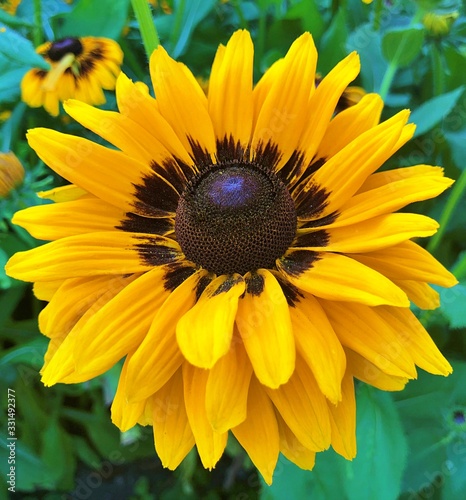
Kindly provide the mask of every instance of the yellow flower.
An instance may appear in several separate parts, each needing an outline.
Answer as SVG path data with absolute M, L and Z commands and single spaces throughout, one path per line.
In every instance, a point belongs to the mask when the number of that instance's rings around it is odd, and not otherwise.
M 14 153 L 10 152 L 8 153 L 0 153 L 0 198 L 6 197 L 9 193 L 23 181 L 25 172 L 22 165 Z
M 0 9 L 4 10 L 7 13 L 11 15 L 15 15 L 18 7 L 21 2 L 21 0 L 0 0 Z
M 18 211 L 13 220 L 36 237 L 53 242 L 13 256 L 7 266 L 8 275 L 34 283 L 37 296 L 50 302 L 39 316 L 40 330 L 51 339 L 42 374 L 44 384 L 83 382 L 102 373 L 126 356 L 112 410 L 112 419 L 123 431 L 138 423 L 153 425 L 156 449 L 164 466 L 174 469 L 195 444 L 205 468 L 214 468 L 224 449 L 231 430 L 269 484 L 280 452 L 302 468 L 312 469 L 316 452 L 332 447 L 349 460 L 356 454 L 354 377 L 385 390 L 399 390 L 416 375 L 416 365 L 434 374 L 448 375 L 452 369 L 409 308 L 411 300 L 422 308 L 437 308 L 440 299 L 430 285 L 453 286 L 457 280 L 412 238 L 431 236 L 439 225 L 427 216 L 396 211 L 410 203 L 437 196 L 452 184 L 439 167 L 420 165 L 375 173 L 415 132 L 406 110 L 379 124 L 383 103 L 377 94 L 366 94 L 357 104 L 334 115 L 340 96 L 361 69 L 356 52 L 348 55 L 315 87 L 316 50 L 311 35 L 306 33 L 253 85 L 253 45 L 248 31 L 238 31 L 216 52 L 207 97 L 187 67 L 171 59 L 161 46 L 153 54 L 149 63 L 156 99 L 121 73 L 116 88 L 119 113 L 99 110 L 72 99 L 64 107 L 73 118 L 117 147 L 116 151 L 82 138 L 44 129 L 31 130 L 27 139 L 40 158 L 73 184 L 41 194 L 56 203 Z
M 105 103 L 104 89 L 112 91 L 115 87 L 115 81 L 120 71 L 120 67 L 123 59 L 123 54 L 117 42 L 105 38 L 83 37 L 81 38 L 66 38 L 52 42 L 48 42 L 37 47 L 36 52 L 44 57 L 51 67 L 49 71 L 35 68 L 26 73 L 21 83 L 22 100 L 31 107 L 38 107 L 43 106 L 52 116 L 57 116 L 59 112 L 59 103 L 71 98 L 75 98 L 89 104 L 98 105 Z
M 425 14 L 422 20 L 423 24 L 430 34 L 437 36 L 442 36 L 447 35 L 450 31 L 451 27 L 455 21 L 459 16 L 459 11 L 454 11 L 449 13 L 441 13 L 429 12 Z

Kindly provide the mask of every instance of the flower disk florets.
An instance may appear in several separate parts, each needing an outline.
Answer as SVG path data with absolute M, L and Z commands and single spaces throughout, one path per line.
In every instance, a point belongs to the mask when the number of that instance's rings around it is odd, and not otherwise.
M 65 38 L 60 40 L 53 42 L 51 46 L 47 52 L 47 57 L 52 61 L 57 62 L 61 60 L 63 56 L 69 53 L 79 56 L 83 51 L 83 47 L 81 41 L 77 38 Z
M 261 268 L 272 268 L 276 259 L 282 256 L 291 244 L 296 234 L 297 220 L 295 205 L 286 187 L 274 173 L 260 168 L 252 163 L 242 162 L 214 165 L 206 172 L 199 175 L 189 184 L 179 201 L 175 224 L 176 237 L 184 253 L 188 259 L 216 274 L 245 273 Z

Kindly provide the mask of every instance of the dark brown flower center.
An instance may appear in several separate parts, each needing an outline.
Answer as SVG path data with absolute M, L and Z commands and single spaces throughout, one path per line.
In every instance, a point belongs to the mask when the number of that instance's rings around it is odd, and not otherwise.
M 297 220 L 295 205 L 285 185 L 275 174 L 249 162 L 233 162 L 213 166 L 207 171 L 199 175 L 190 182 L 180 198 L 176 214 L 175 225 L 176 237 L 187 259 L 216 274 L 245 273 L 256 269 L 273 267 L 276 259 L 282 256 L 291 244 L 296 234 Z
M 47 52 L 47 55 L 50 60 L 56 62 L 60 61 L 66 54 L 71 53 L 78 57 L 82 53 L 83 47 L 81 41 L 77 38 L 73 38 L 69 37 L 58 40 L 52 43 L 51 46 Z

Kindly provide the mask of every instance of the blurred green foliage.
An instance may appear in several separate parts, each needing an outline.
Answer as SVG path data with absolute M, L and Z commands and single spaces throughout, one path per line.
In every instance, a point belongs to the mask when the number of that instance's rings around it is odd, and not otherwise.
M 148 499 L 203 498 L 274 499 L 299 498 L 365 500 L 466 499 L 466 196 L 466 18 L 463 2 L 453 0 L 375 1 L 368 5 L 359 0 L 259 0 L 253 1 L 179 0 L 152 2 L 152 14 L 162 43 L 171 55 L 186 63 L 198 77 L 207 78 L 218 43 L 225 43 L 236 28 L 248 28 L 255 42 L 255 79 L 276 60 L 303 31 L 312 32 L 319 52 L 318 71 L 324 75 L 348 52 L 358 50 L 363 68 L 356 83 L 369 92 L 378 92 L 386 99 L 385 118 L 408 106 L 413 112 L 410 120 L 418 125 L 415 138 L 390 160 L 389 167 L 424 163 L 444 166 L 447 175 L 458 180 L 453 188 L 438 199 L 417 204 L 414 209 L 440 220 L 442 227 L 427 247 L 458 276 L 459 286 L 441 291 L 442 307 L 434 311 L 415 311 L 456 369 L 448 379 L 422 374 L 401 393 L 383 393 L 362 384 L 358 385 L 358 457 L 350 463 L 330 451 L 318 455 L 314 472 L 303 472 L 281 456 L 271 488 L 263 484 L 236 442 L 230 439 L 226 455 L 212 473 L 203 470 L 195 453 L 191 453 L 175 473 L 163 470 L 154 452 L 150 429 L 137 428 L 122 434 L 110 423 L 109 408 L 118 378 L 119 366 L 92 382 L 71 386 L 42 387 L 38 376 L 47 342 L 37 330 L 37 315 L 43 305 L 32 294 L 31 287 L 6 277 L 2 267 L 11 254 L 40 244 L 9 221 L 16 210 L 42 202 L 33 193 L 64 182 L 40 162 L 24 141 L 27 128 L 42 126 L 94 138 L 92 134 L 61 116 L 54 119 L 41 109 L 28 109 L 20 100 L 20 80 L 28 68 L 45 66 L 33 48 L 45 40 L 69 36 L 99 35 L 116 39 L 126 53 L 122 70 L 132 78 L 150 84 L 142 40 L 129 0 L 74 1 L 50 0 L 23 0 L 14 16 L 0 10 L 0 151 L 14 151 L 27 169 L 24 184 L 0 201 L 0 392 L 1 410 L 0 489 L 4 487 L 7 470 L 6 420 L 8 388 L 16 392 L 16 413 L 18 489 L 22 498 L 117 498 Z M 106 109 L 115 108 L 115 97 L 108 92 Z

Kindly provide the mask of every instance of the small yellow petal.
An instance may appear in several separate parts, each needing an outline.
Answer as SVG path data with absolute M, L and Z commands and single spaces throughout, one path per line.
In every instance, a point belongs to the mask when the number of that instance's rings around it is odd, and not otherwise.
M 246 274 L 246 294 L 239 300 L 238 308 L 237 325 L 256 376 L 262 384 L 275 389 L 288 381 L 294 369 L 295 357 L 295 346 L 288 304 L 281 288 L 273 274 L 266 270 L 260 270 L 253 274 Z
M 189 310 L 195 304 L 195 292 L 197 284 L 205 272 L 198 272 L 188 277 L 173 291 L 169 294 L 166 300 L 152 319 L 152 323 L 144 339 L 132 357 L 128 367 L 127 397 L 129 401 L 136 401 L 149 397 L 162 387 L 182 364 L 183 358 L 176 341 L 176 324 L 180 316 Z
M 181 351 L 187 360 L 196 367 L 211 369 L 217 361 L 228 352 L 233 333 L 233 329 L 237 310 L 239 297 L 243 294 L 245 287 L 244 279 L 238 274 L 220 276 L 213 280 L 205 289 L 195 306 L 180 318 L 177 324 L 176 331 L 177 340 Z
M 341 384 L 346 365 L 344 352 L 340 342 L 322 308 L 318 302 L 313 296 L 306 294 L 304 298 L 297 303 L 295 307 L 290 307 L 290 313 L 297 350 L 312 370 L 320 389 L 327 398 L 334 403 L 341 401 Z
M 318 297 L 330 300 L 357 302 L 373 306 L 384 304 L 395 305 L 401 307 L 409 307 L 409 301 L 406 294 L 381 274 L 349 257 L 340 254 L 326 253 L 320 254 L 321 258 L 313 261 L 309 268 L 298 272 L 296 269 L 300 264 L 301 255 L 305 255 L 303 250 L 289 251 L 282 260 L 277 260 L 277 266 L 290 282 L 300 289 L 311 293 Z
M 335 451 L 347 459 L 352 460 L 356 455 L 356 408 L 355 393 L 353 379 L 353 375 L 348 371 L 343 379 L 342 388 L 343 394 L 342 401 L 336 405 L 328 403 L 332 433 L 332 446 Z
M 177 467 L 193 447 L 195 443 L 194 437 L 188 419 L 185 407 L 182 370 L 180 368 L 171 378 L 167 383 L 163 385 L 159 391 L 152 396 L 153 425 L 154 439 L 156 451 L 161 460 L 163 467 L 173 470 Z
M 261 474 L 268 485 L 272 483 L 273 474 L 279 455 L 279 434 L 277 420 L 273 406 L 269 398 L 255 377 L 252 377 L 249 389 L 246 420 L 231 430 L 235 436 Z
M 206 388 L 209 371 L 197 368 L 186 362 L 183 365 L 184 396 L 186 407 L 187 416 L 193 433 L 201 461 L 204 467 L 210 470 L 214 467 L 222 455 L 226 445 L 228 434 L 214 431 L 207 417 L 205 402 Z
M 327 401 L 321 392 L 309 367 L 298 355 L 296 361 L 296 368 L 289 382 L 274 390 L 267 388 L 267 393 L 284 420 L 298 440 L 307 448 L 313 451 L 321 451 L 330 447 L 331 437 L 331 429 Z
M 218 432 L 225 432 L 246 420 L 248 392 L 252 371 L 252 367 L 238 333 L 236 333 L 227 354 L 218 360 L 214 367 L 210 371 L 206 388 L 206 408 L 207 416 L 214 430 Z
M 125 386 L 126 382 L 127 366 L 131 355 L 128 355 L 122 368 L 120 375 L 117 389 L 111 408 L 111 421 L 123 432 L 124 432 L 136 425 L 145 408 L 145 401 L 140 401 L 136 403 L 129 403 L 126 398 L 126 391 Z
M 403 390 L 409 379 L 408 377 L 403 377 L 388 375 L 374 364 L 364 357 L 348 348 L 345 348 L 348 370 L 356 378 L 383 391 L 398 391 Z

